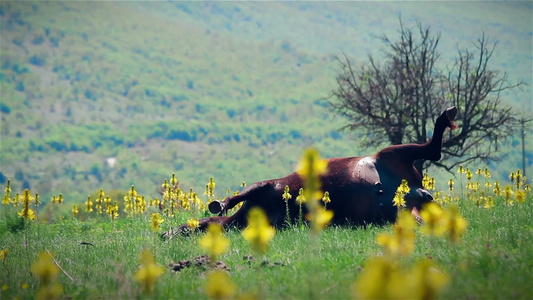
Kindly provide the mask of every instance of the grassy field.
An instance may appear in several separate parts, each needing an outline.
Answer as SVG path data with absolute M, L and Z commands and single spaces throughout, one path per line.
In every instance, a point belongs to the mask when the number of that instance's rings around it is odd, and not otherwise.
M 393 232 L 393 226 L 370 226 L 366 228 L 327 227 L 319 236 L 311 236 L 308 225 L 294 224 L 277 232 L 264 256 L 265 262 L 253 252 L 240 231 L 230 230 L 224 233 L 231 243 L 228 251 L 218 257 L 229 269 L 229 279 L 237 288 L 233 297 L 268 299 L 290 299 L 313 298 L 318 299 L 349 298 L 358 296 L 353 288 L 354 283 L 369 275 L 367 263 L 374 257 L 391 257 L 396 269 L 410 270 L 421 261 L 432 261 L 433 267 L 428 269 L 429 274 L 445 274 L 449 281 L 437 294 L 429 294 L 428 298 L 451 299 L 532 299 L 533 293 L 530 283 L 533 273 L 533 198 L 525 186 L 501 187 L 501 192 L 493 190 L 495 183 L 479 174 L 455 183 L 454 191 L 433 192 L 437 199 L 446 210 L 458 203 L 460 213 L 468 222 L 467 229 L 456 244 L 444 238 L 421 234 L 424 226 L 415 228 L 414 251 L 403 256 L 388 256 L 387 248 L 376 244 L 378 234 Z M 78 205 L 79 213 L 73 217 L 71 204 L 51 203 L 49 207 L 40 209 L 34 222 L 20 217 L 16 214 L 24 210 L 23 204 L 6 203 L 2 206 L 0 226 L 0 249 L 3 257 L 0 275 L 1 299 L 32 299 L 46 286 L 50 296 L 79 299 L 92 298 L 154 298 L 163 299 L 176 298 L 191 299 L 206 298 L 206 286 L 211 277 L 209 265 L 191 266 L 176 272 L 166 267 L 159 278 L 155 277 L 152 293 L 144 292 L 136 278 L 141 263 L 139 259 L 144 248 L 155 254 L 155 263 L 163 267 L 182 260 L 192 260 L 207 252 L 198 244 L 204 233 L 196 232 L 167 241 L 161 240 L 151 225 L 151 215 L 160 211 L 148 205 L 146 210 L 128 215 L 124 210 L 128 203 L 113 195 L 120 206 L 119 215 L 113 219 L 104 210 L 102 214 L 87 211 L 83 203 Z M 201 208 L 196 209 L 177 209 L 171 218 L 166 211 L 161 212 L 164 220 L 159 229 L 164 230 L 203 214 Z M 400 283 L 405 289 L 419 277 L 407 274 Z M 58 276 L 44 276 L 35 270 L 54 269 Z M 379 285 L 384 279 L 374 274 L 371 281 Z M 216 282 L 223 290 L 232 284 Z M 54 283 L 63 289 L 53 290 Z

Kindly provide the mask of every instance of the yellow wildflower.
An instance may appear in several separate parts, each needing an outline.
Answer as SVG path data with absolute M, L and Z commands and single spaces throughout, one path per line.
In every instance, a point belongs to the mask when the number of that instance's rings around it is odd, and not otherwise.
M 226 252 L 230 245 L 230 241 L 223 234 L 221 225 L 215 223 L 211 223 L 208 227 L 207 233 L 199 240 L 199 244 L 207 251 L 210 257 L 211 262 L 214 263 L 217 261 L 218 256 Z
M 526 198 L 526 194 L 524 190 L 519 190 L 515 192 L 515 198 L 518 203 L 522 204 L 524 203 Z
M 466 169 L 466 174 L 465 172 L 467 180 L 471 180 L 473 176 L 473 175 L 469 168 Z
M 317 234 L 321 232 L 325 226 L 326 226 L 330 223 L 332 218 L 334 214 L 333 211 L 324 209 L 321 207 L 316 207 L 316 208 L 306 215 L 306 219 L 310 221 L 311 223 L 312 234 Z
M 457 205 L 452 205 L 447 209 L 445 217 L 445 225 L 448 237 L 449 240 L 453 242 L 457 242 L 461 236 L 466 230 L 469 223 L 460 215 L 459 210 Z
M 170 180 L 170 184 L 173 186 L 177 186 L 178 185 L 178 181 L 175 174 L 173 173 Z
M 159 226 L 165 221 L 159 213 L 152 213 L 150 221 L 153 231 L 155 232 L 159 231 Z
M 88 196 L 88 198 L 85 204 L 86 204 L 86 211 L 88 212 L 92 212 L 93 210 L 93 203 L 90 196 Z
M 299 189 L 299 194 L 296 199 L 297 203 L 301 205 L 305 202 L 306 202 L 306 199 L 304 195 L 304 189 L 302 188 Z
M 461 165 L 459 165 L 458 170 L 457 174 L 458 173 L 461 174 L 465 173 L 464 167 Z
M 386 254 L 390 254 L 394 255 L 398 254 L 403 255 L 407 255 L 411 253 L 414 249 L 414 243 L 415 237 L 414 228 L 416 228 L 416 222 L 412 216 L 408 211 L 401 211 L 396 222 L 393 226 L 393 234 L 380 233 L 377 237 L 377 242 L 384 250 Z
M 484 172 L 485 178 L 491 178 L 491 175 L 489 169 L 486 167 L 485 166 Z
M 11 199 L 10 199 L 9 195 L 4 195 L 4 197 L 2 199 L 2 204 L 5 205 L 9 205 L 11 203 Z
M 164 268 L 156 264 L 154 257 L 149 250 L 145 249 L 142 253 L 141 258 L 141 264 L 137 272 L 135 273 L 134 278 L 142 287 L 143 292 L 147 293 L 151 293 L 158 278 L 160 276 L 164 273 Z
M 39 300 L 44 299 L 42 300 L 60 299 L 61 294 L 63 294 L 63 288 L 61 284 L 57 282 L 55 282 L 48 285 L 44 285 L 39 288 L 35 295 L 35 299 Z
M 59 273 L 59 269 L 53 261 L 53 259 L 51 255 L 45 252 L 41 252 L 38 256 L 37 260 L 31 267 L 31 272 L 39 278 L 43 284 L 48 284 L 54 281 Z
M 4 260 L 7 256 L 9 252 L 9 250 L 7 249 L 4 249 L 0 250 L 0 260 Z
M 331 202 L 331 200 L 329 196 L 329 192 L 327 191 L 326 190 L 322 199 L 322 201 L 326 204 Z
M 501 196 L 501 190 L 499 181 L 495 181 L 494 184 L 493 189 L 493 193 L 497 196 Z
M 288 185 L 286 185 L 282 197 L 285 202 L 288 202 L 292 197 L 292 196 L 289 192 L 290 189 Z
M 207 279 L 206 291 L 206 295 L 211 299 L 233 299 L 237 292 L 237 288 L 235 284 L 231 280 L 231 279 L 227 273 L 223 271 L 216 270 L 210 272 Z
M 31 195 L 30 191 L 27 188 L 23 193 L 22 199 L 23 209 L 17 214 L 20 216 L 31 221 L 35 220 L 36 216 L 34 211 L 30 208 L 30 205 L 34 198 Z
M 407 180 L 403 179 L 401 183 L 398 187 L 396 191 L 395 195 L 393 199 L 393 205 L 400 209 L 406 206 L 404 196 L 410 192 L 410 188 L 409 188 Z
M 115 200 L 114 205 L 110 205 L 110 203 L 106 209 L 107 213 L 110 217 L 113 222 L 119 215 L 119 207 L 117 202 Z
M 428 173 L 427 172 L 423 174 L 425 175 L 424 176 L 422 182 L 424 189 L 429 190 L 435 190 L 435 178 L 430 178 Z
M 322 198 L 321 185 L 319 176 L 325 174 L 327 171 L 327 160 L 321 159 L 317 150 L 313 148 L 309 148 L 305 150 L 302 158 L 297 167 L 297 172 L 303 180 L 303 185 L 305 188 L 304 192 L 304 196 L 306 200 L 310 201 L 311 205 L 315 205 L 314 201 Z
M 268 220 L 262 209 L 255 207 L 250 210 L 248 216 L 248 226 L 242 233 L 243 237 L 251 244 L 253 251 L 260 254 L 265 254 L 267 250 L 270 240 L 274 237 L 275 233 L 275 229 L 270 225 Z
M 72 213 L 73 217 L 76 217 L 79 212 L 77 205 L 73 205 L 72 209 Z
M 5 285 L 2 285 L 2 290 L 5 290 L 3 291 L 8 290 L 8 288 L 9 288 L 7 284 L 3 284 Z
M 208 184 L 208 188 L 212 191 L 215 189 L 216 185 L 215 181 L 214 181 L 213 177 L 211 177 Z
M 512 195 L 513 195 L 512 187 L 508 185 L 506 186 L 505 186 L 503 194 L 505 201 L 506 205 L 507 205 L 511 206 L 513 203 Z
M 451 191 L 453 191 L 454 182 L 453 179 L 450 179 L 448 183 L 449 189 Z
M 162 190 L 165 191 L 169 188 L 168 180 L 166 179 L 164 179 L 164 181 L 162 185 L 161 186 Z
M 400 193 L 396 193 L 393 199 L 393 205 L 399 208 L 402 208 L 406 206 L 405 202 L 404 195 Z
M 484 201 L 484 208 L 489 209 L 493 208 L 495 205 L 493 197 L 489 196 L 488 197 L 484 196 L 482 196 L 482 197 Z
M 194 230 L 199 227 L 199 221 L 195 218 L 193 218 L 187 221 L 187 226 L 192 230 Z
M 38 207 L 41 203 L 39 199 L 39 194 L 37 193 L 35 194 L 34 205 L 36 207 Z
M 445 213 L 443 209 L 435 203 L 431 202 L 425 204 L 420 214 L 421 217 L 424 222 L 420 232 L 427 235 L 439 236 L 443 234 L 446 229 L 443 224 L 444 218 Z
M 450 280 L 449 276 L 436 267 L 433 261 L 426 259 L 416 262 L 416 265 L 410 270 L 403 272 L 403 274 L 399 280 L 393 280 L 389 285 L 389 295 L 398 299 L 436 299 L 437 294 L 448 284 Z
M 383 257 L 375 257 L 366 262 L 364 267 L 353 286 L 353 293 L 356 299 L 385 299 L 389 298 L 387 286 L 393 276 L 394 276 L 398 273 L 396 265 L 389 260 Z
M 516 172 L 516 181 L 515 185 L 518 190 L 521 186 L 522 182 L 522 174 L 520 169 L 519 168 Z

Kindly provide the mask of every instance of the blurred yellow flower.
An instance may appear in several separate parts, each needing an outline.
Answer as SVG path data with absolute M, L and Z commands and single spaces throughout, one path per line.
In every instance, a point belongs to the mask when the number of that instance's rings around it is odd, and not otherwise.
M 524 203 L 526 198 L 526 194 L 524 190 L 519 190 L 515 192 L 515 198 L 518 203 L 522 204 Z
M 9 288 L 7 284 L 3 284 L 5 285 L 2 285 L 2 290 L 5 290 L 3 291 L 8 290 L 8 288 Z
M 76 217 L 79 212 L 77 205 L 73 205 L 72 209 L 72 213 L 73 217 Z
M 90 196 L 89 195 L 85 204 L 86 206 L 86 211 L 88 212 L 92 212 L 93 210 L 93 203 Z
M 207 279 L 206 291 L 206 295 L 211 299 L 233 299 L 237 292 L 237 288 L 235 284 L 231 280 L 231 279 L 227 273 L 223 271 L 216 270 L 210 272 Z
M 467 230 L 468 222 L 463 218 L 459 212 L 459 209 L 457 205 L 452 205 L 446 210 L 445 221 L 445 225 L 448 237 L 449 240 L 453 242 L 458 242 L 463 233 Z
M 465 172 L 467 180 L 471 180 L 473 176 L 473 175 L 470 169 L 468 167 L 466 170 L 466 174 Z
M 311 205 L 314 205 L 314 201 L 322 198 L 321 186 L 320 177 L 318 176 L 325 174 L 327 171 L 327 160 L 321 159 L 318 151 L 314 148 L 309 148 L 305 150 L 302 158 L 298 164 L 296 172 L 300 175 L 303 180 L 304 192 L 304 196 L 307 201 L 311 201 Z
M 464 167 L 461 165 L 459 165 L 458 170 L 457 174 L 458 173 L 460 174 L 465 173 Z
M 485 178 L 491 178 L 491 175 L 489 169 L 486 167 L 485 166 L 484 172 Z
M 483 200 L 484 205 L 482 206 L 486 209 L 492 209 L 495 205 L 495 203 L 493 197 L 489 196 L 481 196 L 481 197 Z
M 5 190 L 5 194 L 2 199 L 2 204 L 5 205 L 9 205 L 11 203 L 11 199 L 10 195 L 11 191 L 11 187 L 10 180 L 7 180 L 7 182 Z
M 199 244 L 207 251 L 210 257 L 211 263 L 216 263 L 218 256 L 226 252 L 230 245 L 230 241 L 224 236 L 222 232 L 222 228 L 219 224 L 215 223 L 210 223 L 208 227 L 207 233 L 199 240 Z
M 53 261 L 53 259 L 51 255 L 45 252 L 41 252 L 38 256 L 37 261 L 34 262 L 31 267 L 31 272 L 41 280 L 42 284 L 49 284 L 55 280 L 60 270 Z
M 187 226 L 192 230 L 194 230 L 199 227 L 199 221 L 197 219 L 193 218 L 187 221 Z
M 512 183 L 515 183 L 516 175 L 514 172 L 511 172 L 509 175 L 509 179 L 510 179 Z
M 366 262 L 362 271 L 358 276 L 356 281 L 352 287 L 354 298 L 359 299 L 386 299 L 391 297 L 388 294 L 387 285 L 395 274 L 397 274 L 397 266 L 392 261 L 382 257 L 374 257 Z
M 255 207 L 249 211 L 248 218 L 248 226 L 242 233 L 243 237 L 251 244 L 253 251 L 262 255 L 266 253 L 269 243 L 275 235 L 275 229 L 270 225 L 268 220 L 262 209 Z
M 114 221 L 119 215 L 119 207 L 117 202 L 115 200 L 114 205 L 111 205 L 109 203 L 106 209 L 107 214 L 109 215 L 112 221 Z
M 450 179 L 448 182 L 449 190 L 452 191 L 453 191 L 454 182 L 453 179 Z
M 8 249 L 3 249 L 1 250 L 0 251 L 0 260 L 2 260 L 6 259 L 7 255 L 8 255 L 9 251 Z
M 316 207 L 316 208 L 306 215 L 306 219 L 310 221 L 311 223 L 311 229 L 313 234 L 319 234 L 331 221 L 334 215 L 333 211 L 324 209 L 324 208 L 320 206 L 321 207 Z
M 50 284 L 41 286 L 35 295 L 35 299 L 40 300 L 45 300 L 60 299 L 61 294 L 63 294 L 63 288 L 61 284 L 57 282 L 55 282 Z
M 415 234 L 414 231 L 417 225 L 415 220 L 408 211 L 401 211 L 396 222 L 393 226 L 393 234 L 380 233 L 377 237 L 377 242 L 383 249 L 386 255 L 409 255 L 414 249 Z
M 402 276 L 393 277 L 393 279 L 401 279 L 399 280 L 391 280 L 388 290 L 391 297 L 398 299 L 436 299 L 438 294 L 450 281 L 449 276 L 437 268 L 431 260 L 425 259 L 416 263 L 416 264 L 412 269 L 401 272 Z
M 141 255 L 141 264 L 138 270 L 134 275 L 134 279 L 141 285 L 143 292 L 148 293 L 152 293 L 154 286 L 157 281 L 158 277 L 164 273 L 164 268 L 156 264 L 154 257 L 149 250 L 145 249 Z
M 159 226 L 165 221 L 159 213 L 152 213 L 150 221 L 152 229 L 155 232 L 159 231 Z
M 441 271 L 429 260 L 423 260 L 419 262 L 411 269 L 403 269 L 397 266 L 395 262 L 389 258 L 385 257 L 377 257 L 371 259 L 365 264 L 364 268 L 358 277 L 353 287 L 353 294 L 356 299 L 435 299 L 437 295 L 449 282 L 449 276 Z
M 178 180 L 175 174 L 173 173 L 170 180 L 170 184 L 173 186 L 179 185 L 178 184 Z
M 439 236 L 445 232 L 446 228 L 444 225 L 444 219 L 445 213 L 443 209 L 437 204 L 432 202 L 428 202 L 430 203 L 425 204 L 420 214 L 423 221 L 423 225 L 421 229 L 421 233 L 428 235 Z

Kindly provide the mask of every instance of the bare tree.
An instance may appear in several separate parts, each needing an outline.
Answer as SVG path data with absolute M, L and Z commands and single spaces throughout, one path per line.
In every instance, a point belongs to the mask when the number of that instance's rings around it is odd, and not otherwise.
M 361 130 L 370 138 L 365 140 L 364 146 L 381 146 L 385 144 L 422 143 L 428 141 L 428 133 L 435 118 L 448 106 L 454 105 L 459 109 L 458 130 L 452 132 L 444 143 L 443 160 L 433 163 L 448 170 L 459 164 L 475 160 L 496 160 L 500 158 L 497 145 L 519 129 L 520 123 L 511 109 L 502 105 L 500 97 L 502 91 L 520 86 L 523 82 L 509 85 L 507 74 L 489 68 L 489 62 L 496 45 L 483 35 L 475 44 L 475 50 L 458 49 L 458 57 L 455 63 L 441 71 L 438 64 L 440 55 L 437 49 L 440 39 L 440 34 L 432 34 L 429 27 L 424 27 L 417 21 L 417 32 L 407 29 L 400 20 L 399 41 L 393 41 L 386 36 L 379 38 L 385 43 L 384 58 L 379 64 L 371 54 L 368 55 L 368 63 L 358 66 L 353 65 L 346 55 L 337 59 L 342 69 L 337 77 L 337 86 L 328 99 L 331 109 L 348 118 L 350 122 L 344 128 Z M 420 171 L 423 167 L 422 161 L 415 165 Z

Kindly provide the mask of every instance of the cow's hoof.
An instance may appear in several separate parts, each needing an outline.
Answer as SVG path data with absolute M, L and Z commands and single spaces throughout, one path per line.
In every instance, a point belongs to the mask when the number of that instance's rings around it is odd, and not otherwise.
M 209 211 L 213 214 L 219 214 L 223 209 L 223 204 L 219 201 L 215 200 L 208 204 Z

